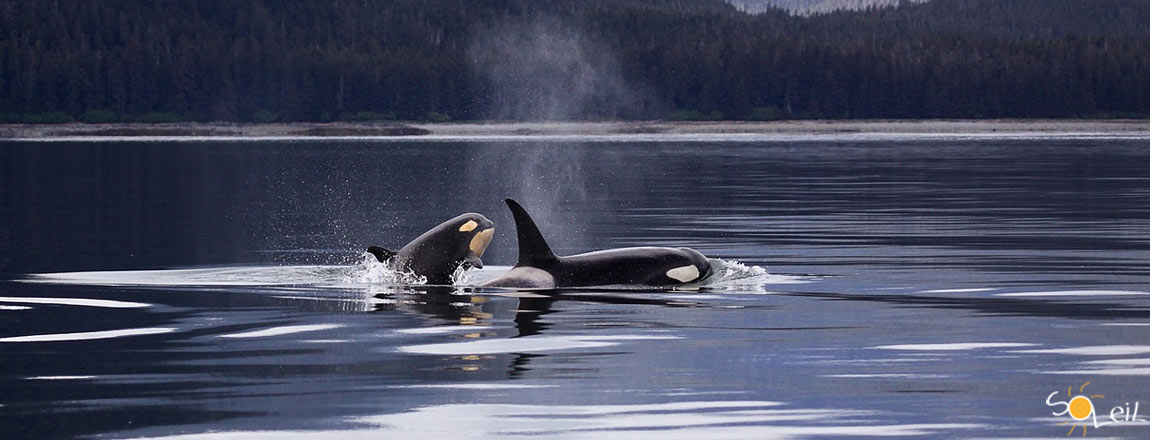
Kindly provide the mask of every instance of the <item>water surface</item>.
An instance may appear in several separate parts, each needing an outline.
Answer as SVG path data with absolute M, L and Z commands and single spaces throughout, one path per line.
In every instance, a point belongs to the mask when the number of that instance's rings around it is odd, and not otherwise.
M 1145 139 L 1081 138 L 853 138 L 847 136 L 785 139 L 528 139 L 189 141 L 0 142 L 0 375 L 0 438 L 97 437 L 251 438 L 255 433 L 294 438 L 447 438 L 787 438 L 869 436 L 976 437 L 1064 437 L 1073 425 L 1045 402 L 1092 394 L 1100 424 L 1115 407 L 1150 401 L 1150 146 Z M 531 210 L 558 254 L 632 245 L 691 246 L 716 259 L 723 273 L 698 287 L 668 291 L 620 287 L 540 292 L 472 289 L 514 263 L 516 239 L 503 197 L 515 197 Z M 485 269 L 464 274 L 457 287 L 414 286 L 361 257 L 366 245 L 398 247 L 436 223 L 466 211 L 482 212 L 498 224 Z M 1142 438 L 1150 431 L 1145 422 L 1095 427 L 1089 419 L 1089 437 Z

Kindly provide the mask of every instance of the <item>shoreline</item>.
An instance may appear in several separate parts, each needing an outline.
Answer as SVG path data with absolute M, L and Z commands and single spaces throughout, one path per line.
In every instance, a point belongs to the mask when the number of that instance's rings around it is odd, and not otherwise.
M 166 123 L 152 124 L 130 123 L 95 124 L 74 123 L 64 124 L 0 124 L 0 140 L 19 140 L 159 138 L 247 139 L 274 138 L 436 138 L 523 138 L 621 136 L 704 136 L 721 135 L 804 136 L 835 135 L 840 136 L 863 135 L 893 136 L 902 135 L 973 135 L 1083 135 L 1150 136 L 1150 120 L 1063 120 L 1022 119 L 1018 120 L 809 120 L 758 122 L 732 121 L 694 122 L 642 121 L 580 122 L 471 122 L 449 123 L 273 123 L 269 124 L 225 123 Z

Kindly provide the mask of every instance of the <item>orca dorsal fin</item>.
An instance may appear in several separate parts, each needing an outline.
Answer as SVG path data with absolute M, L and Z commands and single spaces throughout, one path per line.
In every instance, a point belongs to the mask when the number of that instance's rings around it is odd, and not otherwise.
M 396 252 L 377 246 L 370 246 L 367 250 L 367 252 L 375 256 L 379 262 L 385 262 L 395 256 Z
M 504 199 L 513 215 L 516 227 L 519 253 L 517 266 L 527 265 L 532 266 L 551 261 L 557 258 L 544 238 L 533 220 L 523 207 L 513 199 Z

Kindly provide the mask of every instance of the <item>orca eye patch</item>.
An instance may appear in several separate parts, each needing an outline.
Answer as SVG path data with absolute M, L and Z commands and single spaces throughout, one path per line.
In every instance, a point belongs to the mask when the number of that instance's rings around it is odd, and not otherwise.
M 478 227 L 478 223 L 474 220 L 470 220 L 459 227 L 459 232 L 468 232 L 473 230 Z

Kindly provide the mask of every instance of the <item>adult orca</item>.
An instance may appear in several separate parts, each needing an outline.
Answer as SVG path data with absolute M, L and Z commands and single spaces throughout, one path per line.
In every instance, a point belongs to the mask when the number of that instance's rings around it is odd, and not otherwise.
M 549 288 L 620 285 L 675 286 L 699 281 L 711 275 L 711 266 L 707 258 L 697 251 L 688 248 L 640 247 L 609 249 L 569 256 L 556 256 L 525 209 L 513 199 L 504 199 L 515 220 L 519 251 L 518 263 L 507 273 L 481 284 L 480 287 Z
M 482 268 L 483 264 L 481 257 L 493 237 L 494 223 L 482 215 L 475 213 L 466 213 L 442 223 L 429 230 L 404 246 L 397 252 L 376 246 L 371 246 L 366 250 L 382 262 L 391 261 L 393 269 L 425 277 L 428 284 L 441 285 L 448 285 L 452 283 L 452 275 L 460 266 Z

